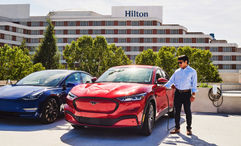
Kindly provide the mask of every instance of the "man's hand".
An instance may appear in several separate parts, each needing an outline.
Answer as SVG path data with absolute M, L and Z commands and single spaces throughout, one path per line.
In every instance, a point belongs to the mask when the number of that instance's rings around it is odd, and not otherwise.
M 172 89 L 176 89 L 175 85 L 172 85 L 171 87 Z
M 192 93 L 192 95 L 190 99 L 190 100 L 192 103 L 195 99 L 195 93 Z

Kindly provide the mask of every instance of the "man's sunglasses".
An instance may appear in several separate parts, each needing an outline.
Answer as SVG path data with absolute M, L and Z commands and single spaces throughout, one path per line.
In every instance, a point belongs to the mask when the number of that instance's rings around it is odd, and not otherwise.
M 184 62 L 178 62 L 178 64 L 182 64 Z

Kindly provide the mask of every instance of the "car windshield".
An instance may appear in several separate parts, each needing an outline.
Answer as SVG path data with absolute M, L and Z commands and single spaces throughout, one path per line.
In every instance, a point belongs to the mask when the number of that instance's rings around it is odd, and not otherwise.
M 19 81 L 16 85 L 22 86 L 26 85 L 33 86 L 57 86 L 60 81 L 63 80 L 64 77 L 69 74 L 68 72 L 64 71 L 57 71 L 50 70 L 52 71 L 41 71 L 33 73 L 25 77 Z
M 102 74 L 96 82 L 119 82 L 136 83 L 151 83 L 152 75 L 152 69 L 150 68 L 145 68 L 131 67 L 133 68 L 127 67 L 123 67 L 119 68 L 112 68 L 108 70 L 103 74 Z

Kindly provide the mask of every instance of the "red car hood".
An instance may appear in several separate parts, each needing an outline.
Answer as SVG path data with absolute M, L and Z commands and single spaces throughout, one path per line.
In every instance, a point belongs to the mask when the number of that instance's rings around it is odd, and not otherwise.
M 84 84 L 76 86 L 71 90 L 71 94 L 72 93 L 79 97 L 98 97 L 113 98 L 131 95 L 143 93 L 152 91 L 152 86 L 151 84 L 147 84 L 129 83 L 94 83 L 92 84 Z

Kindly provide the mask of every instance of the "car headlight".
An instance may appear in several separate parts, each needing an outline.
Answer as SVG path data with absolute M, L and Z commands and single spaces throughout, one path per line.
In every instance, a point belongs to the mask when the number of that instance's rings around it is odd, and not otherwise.
M 123 102 L 134 101 L 139 101 L 143 99 L 145 97 L 146 93 L 141 93 L 143 94 L 139 94 L 128 96 L 116 98 L 119 100 Z
M 70 92 L 69 92 L 67 96 L 67 98 L 73 100 L 71 99 L 77 98 L 77 96 Z
M 21 99 L 26 100 L 35 100 L 39 98 L 43 93 L 43 91 L 38 91 L 40 92 L 36 92 L 29 95 Z

